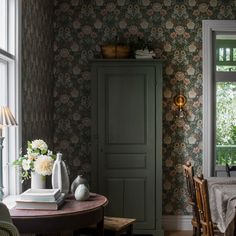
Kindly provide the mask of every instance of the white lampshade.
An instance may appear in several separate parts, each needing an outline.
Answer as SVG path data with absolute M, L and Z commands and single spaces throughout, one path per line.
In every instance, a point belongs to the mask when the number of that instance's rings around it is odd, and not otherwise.
M 1 106 L 0 109 L 0 126 L 4 127 L 7 126 L 13 126 L 17 125 L 17 123 L 9 108 L 7 107 Z
M 2 135 L 2 131 L 3 127 L 9 126 L 13 126 L 17 125 L 17 123 L 9 108 L 8 107 L 0 106 L 0 169 L 1 171 L 3 166 L 2 159 L 3 159 L 2 156 L 3 142 L 4 138 Z M 0 201 L 2 201 L 4 195 L 3 190 L 3 173 L 4 172 L 0 171 Z

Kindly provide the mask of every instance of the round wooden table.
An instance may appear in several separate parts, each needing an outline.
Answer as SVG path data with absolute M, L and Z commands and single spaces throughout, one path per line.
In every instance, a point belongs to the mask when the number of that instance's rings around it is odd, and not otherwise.
M 97 225 L 97 235 L 103 235 L 104 208 L 107 203 L 107 198 L 99 194 L 91 193 L 90 198 L 86 201 L 76 201 L 72 195 L 66 198 L 65 202 L 62 207 L 58 210 L 54 211 L 36 210 L 20 210 L 14 208 L 10 210 L 10 214 L 14 224 L 16 226 L 20 233 L 29 234 L 39 234 L 54 233 L 66 231 L 72 231 L 91 225 Z

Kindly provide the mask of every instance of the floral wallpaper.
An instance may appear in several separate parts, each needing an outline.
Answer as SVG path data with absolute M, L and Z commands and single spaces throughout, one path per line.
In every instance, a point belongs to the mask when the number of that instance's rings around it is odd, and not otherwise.
M 163 79 L 164 83 L 163 92 L 163 214 L 167 215 L 190 214 L 191 210 L 187 203 L 185 183 L 182 172 L 182 163 L 189 159 L 194 163 L 195 171 L 200 173 L 202 164 L 202 39 L 202 20 L 209 19 L 235 19 L 236 13 L 236 1 L 224 0 L 162 0 L 158 1 L 150 0 L 90 0 L 86 1 L 80 0 L 54 0 L 54 76 L 55 80 L 54 95 L 54 140 L 55 150 L 59 150 L 64 154 L 70 169 L 71 178 L 75 177 L 81 170 L 90 174 L 91 139 L 90 135 L 91 119 L 91 98 L 90 75 L 90 59 L 101 57 L 100 45 L 106 42 L 114 40 L 116 36 L 126 42 L 133 43 L 140 41 L 146 42 L 153 47 L 158 58 L 163 61 Z M 176 118 L 174 110 L 173 97 L 181 91 L 187 96 L 186 118 L 182 119 Z
M 24 151 L 28 140 L 41 138 L 48 142 L 50 148 L 53 143 L 53 95 L 53 34 L 53 2 L 46 0 L 22 0 L 22 105 L 22 143 Z

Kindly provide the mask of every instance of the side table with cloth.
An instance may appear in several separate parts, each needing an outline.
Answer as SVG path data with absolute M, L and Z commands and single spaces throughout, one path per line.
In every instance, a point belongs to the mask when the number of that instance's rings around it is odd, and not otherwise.
M 209 198 L 210 206 L 212 221 L 217 224 L 218 229 L 219 228 L 220 232 L 224 233 L 225 236 L 233 236 L 235 231 L 235 224 L 236 202 L 236 178 L 230 177 L 232 178 L 224 177 L 209 177 L 211 178 L 207 178 L 208 184 Z

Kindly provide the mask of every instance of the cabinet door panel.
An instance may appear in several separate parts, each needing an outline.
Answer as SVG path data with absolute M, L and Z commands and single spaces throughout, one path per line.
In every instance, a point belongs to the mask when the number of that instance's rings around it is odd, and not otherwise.
M 106 215 L 111 216 L 123 216 L 123 197 L 124 183 L 123 178 L 113 178 L 111 179 L 106 179 L 108 180 L 104 181 L 104 184 L 106 184 L 106 196 L 109 200 L 109 207 L 106 207 L 105 211 Z
M 107 170 L 112 169 L 141 169 L 146 168 L 146 156 L 143 154 L 138 154 L 134 153 L 130 154 L 122 154 L 119 153 L 115 154 L 108 154 L 106 155 L 105 164 Z
M 146 206 L 145 195 L 145 188 L 146 183 L 145 179 L 141 178 L 131 178 L 125 180 L 124 199 L 124 215 L 128 215 L 132 218 L 136 218 L 138 222 L 143 222 L 146 220 L 145 217 L 147 214 L 146 210 L 148 210 Z
M 145 116 L 145 77 L 143 76 L 132 74 L 128 76 L 121 74 L 119 76 L 115 75 L 116 76 L 111 75 L 105 79 L 105 83 L 106 109 L 106 119 L 108 122 L 104 125 L 106 125 L 107 137 L 106 143 L 113 144 L 132 144 L 145 143 Z
M 109 201 L 106 212 L 115 216 L 132 217 L 138 219 L 135 228 L 155 229 L 155 127 L 155 81 L 156 75 L 155 66 L 129 67 L 115 66 L 113 67 L 104 67 L 98 68 L 98 111 L 98 131 L 99 135 L 98 150 L 98 167 L 99 191 L 108 197 Z

